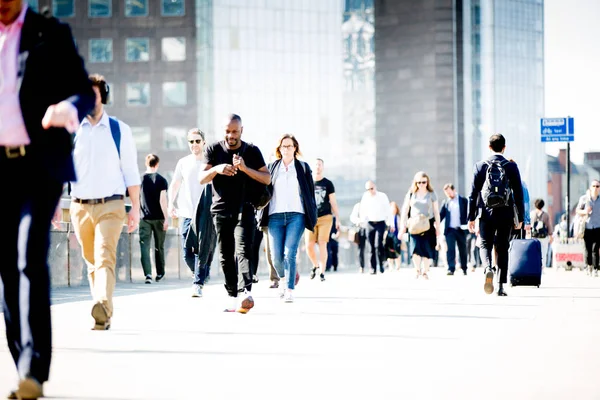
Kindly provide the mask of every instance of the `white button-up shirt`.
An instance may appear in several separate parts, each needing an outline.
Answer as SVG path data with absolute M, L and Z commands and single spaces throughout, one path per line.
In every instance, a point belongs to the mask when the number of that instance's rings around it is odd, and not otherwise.
M 108 197 L 114 195 L 124 195 L 126 187 L 140 185 L 141 181 L 137 163 L 137 152 L 130 127 L 119 120 L 119 124 L 121 132 L 120 149 L 120 159 L 110 128 L 109 117 L 105 112 L 98 123 L 93 127 L 87 117 L 82 122 L 75 135 L 73 154 L 77 181 L 71 183 L 71 196 L 80 199 L 95 199 Z
M 460 216 L 460 209 L 459 198 L 457 194 L 454 198 L 449 200 L 448 205 L 448 210 L 449 214 L 446 218 L 450 217 L 449 227 L 457 229 L 461 227 Z
M 292 212 L 296 212 L 304 214 L 304 208 L 302 202 L 297 174 L 294 161 L 292 162 L 286 167 L 283 161 L 280 164 L 275 176 L 273 196 L 270 202 L 269 211 L 269 215 L 277 213 Z
M 393 218 L 391 210 L 389 198 L 385 193 L 377 191 L 375 195 L 371 195 L 368 191 L 364 193 L 360 204 L 360 217 L 363 222 L 376 222 L 383 221 L 392 226 L 393 222 Z

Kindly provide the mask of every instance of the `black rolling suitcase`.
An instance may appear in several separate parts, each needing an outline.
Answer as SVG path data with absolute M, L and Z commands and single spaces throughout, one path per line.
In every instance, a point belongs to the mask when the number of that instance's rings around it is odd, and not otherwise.
M 513 239 L 510 244 L 509 251 L 509 264 L 510 282 L 511 286 L 535 286 L 539 287 L 541 283 L 542 269 L 542 256 L 541 243 L 536 239 Z M 524 237 L 523 232 L 518 236 Z

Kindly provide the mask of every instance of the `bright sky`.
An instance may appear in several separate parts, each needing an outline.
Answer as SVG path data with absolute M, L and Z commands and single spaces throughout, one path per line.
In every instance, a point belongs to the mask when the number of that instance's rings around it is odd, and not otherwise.
M 545 0 L 545 105 L 546 117 L 563 117 L 570 116 L 575 119 L 575 141 L 571 146 L 571 157 L 574 162 L 579 163 L 583 162 L 583 153 L 589 151 L 600 151 L 600 47 L 597 42 L 600 37 L 600 0 Z M 547 152 L 556 155 L 560 148 L 566 148 L 566 143 L 547 145 Z

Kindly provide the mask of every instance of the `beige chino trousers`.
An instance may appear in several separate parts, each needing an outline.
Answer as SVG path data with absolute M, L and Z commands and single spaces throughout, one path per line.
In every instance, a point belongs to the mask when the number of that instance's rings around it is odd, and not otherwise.
M 83 257 L 88 267 L 88 278 L 94 303 L 100 302 L 107 308 L 109 319 L 113 315 L 113 303 L 112 299 L 116 281 L 115 271 L 117 256 L 117 246 L 123 227 L 126 212 L 123 200 L 115 200 L 100 204 L 91 205 L 72 202 L 70 210 L 72 225 L 78 241 L 82 248 Z

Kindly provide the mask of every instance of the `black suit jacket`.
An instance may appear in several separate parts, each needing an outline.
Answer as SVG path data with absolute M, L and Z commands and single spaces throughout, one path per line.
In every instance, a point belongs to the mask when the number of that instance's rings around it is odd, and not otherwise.
M 41 122 L 48 107 L 64 100 L 70 101 L 78 110 L 79 120 L 83 119 L 95 105 L 95 95 L 85 69 L 83 60 L 79 55 L 69 26 L 60 22 L 56 19 L 42 16 L 28 8 L 22 28 L 18 59 L 18 74 L 17 81 L 21 109 L 26 128 L 30 138 L 31 144 L 28 151 L 38 168 L 39 173 L 46 179 L 55 179 L 61 182 L 76 180 L 72 156 L 72 137 L 65 129 L 59 128 L 42 129 Z
M 468 201 L 464 196 L 456 195 L 458 196 L 460 215 L 460 225 L 467 225 L 468 221 Z M 445 229 L 449 228 L 451 221 L 450 213 L 449 208 L 450 199 L 446 198 L 444 201 L 440 209 L 440 219 L 445 221 Z
M 481 196 L 481 192 L 486 176 L 488 166 L 485 161 L 494 160 L 507 160 L 503 156 L 494 154 L 487 159 L 477 163 L 474 168 L 474 175 L 471 193 L 469 197 L 469 221 L 474 221 L 479 216 L 484 219 L 486 219 L 497 213 L 512 219 L 513 213 L 513 204 L 516 205 L 518 220 L 522 222 L 524 219 L 524 212 L 523 189 L 519 170 L 516 163 L 510 161 L 505 167 L 505 169 L 513 195 L 509 206 L 492 209 L 485 207 Z

